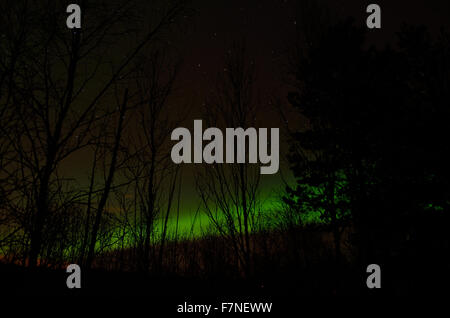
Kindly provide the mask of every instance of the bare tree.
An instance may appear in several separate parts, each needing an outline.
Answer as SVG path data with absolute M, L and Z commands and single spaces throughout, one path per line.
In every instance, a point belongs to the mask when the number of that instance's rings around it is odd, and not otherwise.
M 7 107 L 13 105 L 17 120 L 14 130 L 7 133 L 7 137 L 13 149 L 8 159 L 10 167 L 8 171 L 21 171 L 14 176 L 21 179 L 18 183 L 27 184 L 30 192 L 32 207 L 29 232 L 29 266 L 34 267 L 42 250 L 45 227 L 56 210 L 62 208 L 53 202 L 56 192 L 65 187 L 58 187 L 60 167 L 63 162 L 92 143 L 91 132 L 99 128 L 102 117 L 109 114 L 106 99 L 114 82 L 121 77 L 128 74 L 130 63 L 138 53 L 170 28 L 184 9 L 182 2 L 158 3 L 152 11 L 144 10 L 149 8 L 136 7 L 135 1 L 112 1 L 97 3 L 82 3 L 86 18 L 83 22 L 83 29 L 71 31 L 65 27 L 65 17 L 59 13 L 66 11 L 62 3 L 38 3 L 24 0 L 16 2 L 13 6 L 27 19 L 23 23 L 27 25 L 24 42 L 24 51 L 19 70 L 14 70 L 8 85 L 15 88 Z M 128 27 L 133 25 L 130 21 L 142 22 L 145 12 L 152 12 L 152 20 L 138 28 Z M 130 42 L 129 49 L 116 45 L 122 41 Z M 128 40 L 133 32 L 135 41 Z M 17 41 L 18 37 L 13 37 L 7 41 Z
M 160 47 L 150 52 L 138 62 L 140 66 L 136 74 L 137 104 L 134 115 L 137 116 L 138 128 L 133 131 L 130 136 L 134 141 L 130 143 L 130 151 L 133 157 L 128 166 L 127 179 L 134 180 L 134 192 L 132 196 L 136 203 L 135 209 L 138 214 L 135 218 L 133 233 L 133 237 L 137 247 L 140 269 L 144 271 L 149 270 L 151 257 L 155 260 L 154 264 L 157 269 L 161 269 L 167 234 L 169 215 L 174 207 L 172 206 L 176 185 L 180 180 L 179 167 L 173 165 L 170 156 L 170 137 L 171 132 L 183 118 L 174 112 L 173 103 L 170 99 L 174 92 L 174 85 L 180 64 L 170 51 Z M 159 229 L 159 252 L 151 251 L 152 239 L 156 237 Z M 156 228 L 159 220 L 162 229 Z
M 14 106 L 14 99 L 17 92 L 15 83 L 17 74 L 24 70 L 22 61 L 25 57 L 25 51 L 27 36 L 30 30 L 30 24 L 24 23 L 26 8 L 24 5 L 11 6 L 3 2 L 0 6 L 1 13 L 0 16 L 0 24 L 3 28 L 0 32 L 0 212 L 0 247 L 5 258 L 8 257 L 13 249 L 21 245 L 23 238 L 23 227 L 26 217 L 22 210 L 12 209 L 11 201 L 17 192 L 24 194 L 23 187 L 15 182 L 16 176 L 21 172 L 8 160 L 13 150 L 13 140 L 9 137 L 12 131 L 14 131 L 18 118 Z
M 88 269 L 92 265 L 93 257 L 94 259 L 95 246 L 102 216 L 104 210 L 112 187 L 118 163 L 119 149 L 120 146 L 124 128 L 124 121 L 127 109 L 128 97 L 128 89 L 126 89 L 124 93 L 122 104 L 119 107 L 118 122 L 114 137 L 113 146 L 111 153 L 111 161 L 109 165 L 108 172 L 104 183 L 104 187 L 99 200 L 91 232 L 87 258 L 85 265 Z M 95 177 L 91 176 L 92 180 Z
M 228 165 L 220 164 L 209 165 L 197 174 L 197 187 L 203 203 L 204 211 L 212 222 L 216 231 L 229 240 L 233 247 L 236 259 L 246 275 L 250 275 L 251 267 L 251 258 L 252 250 L 250 233 L 255 224 L 255 218 L 259 212 L 258 189 L 260 178 L 259 169 L 254 165 L 242 163 Z M 206 108 L 208 122 L 211 126 L 238 127 L 246 128 L 256 125 L 257 101 L 255 90 L 255 66 L 253 61 L 248 58 L 245 42 L 240 42 L 233 45 L 226 55 L 224 72 L 219 76 L 214 93 Z

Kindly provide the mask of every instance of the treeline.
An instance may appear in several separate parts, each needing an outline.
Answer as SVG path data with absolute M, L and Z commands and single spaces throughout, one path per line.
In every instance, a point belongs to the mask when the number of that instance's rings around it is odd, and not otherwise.
M 354 265 L 364 271 L 367 264 L 402 264 L 425 255 L 445 267 L 450 265 L 441 257 L 449 240 L 444 235 L 449 213 L 449 145 L 447 141 L 449 111 L 450 37 L 445 31 L 433 37 L 424 28 L 406 27 L 400 32 L 396 46 L 384 48 L 366 47 L 366 32 L 349 21 L 325 23 L 316 17 L 317 28 L 306 27 L 292 43 L 287 67 L 290 89 L 288 104 L 278 103 L 290 150 L 289 160 L 296 182 L 280 195 L 280 206 L 272 215 L 262 207 L 259 167 L 250 164 L 204 165 L 196 173 L 196 186 L 200 203 L 198 213 L 205 213 L 212 224 L 201 239 L 182 239 L 177 226 L 171 231 L 168 224 L 179 222 L 183 171 L 170 160 L 170 133 L 185 118 L 172 103 L 181 59 L 171 47 L 168 36 L 188 23 L 191 11 L 181 2 L 153 3 L 111 1 L 86 7 L 88 21 L 81 31 L 68 32 L 60 12 L 62 7 L 17 1 L 12 5 L 0 7 L 0 231 L 0 253 L 2 261 L 33 267 L 38 265 L 57 267 L 73 261 L 87 268 L 94 267 L 145 272 L 172 272 L 187 275 L 225 275 L 245 277 L 263 277 L 268 273 L 312 282 L 309 272 L 336 267 L 335 278 Z M 210 127 L 255 127 L 262 102 L 258 91 L 254 60 L 250 57 L 244 41 L 238 41 L 225 53 L 225 65 L 205 103 L 204 118 Z M 64 173 L 72 163 L 82 160 L 90 171 L 84 180 L 67 179 Z M 305 225 L 303 221 L 308 213 L 319 214 L 323 224 Z M 291 105 L 302 120 L 293 125 L 285 111 Z M 286 96 L 275 96 L 273 100 L 283 100 Z M 330 276 L 320 278 L 325 284 Z

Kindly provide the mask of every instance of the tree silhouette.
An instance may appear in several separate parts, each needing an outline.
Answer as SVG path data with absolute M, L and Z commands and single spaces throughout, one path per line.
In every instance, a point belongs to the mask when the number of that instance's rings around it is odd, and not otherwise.
M 295 72 L 298 86 L 288 97 L 291 104 L 307 118 L 307 125 L 292 135 L 293 140 L 290 159 L 297 182 L 295 188 L 288 188 L 287 203 L 300 214 L 319 210 L 334 234 L 336 254 L 339 258 L 340 232 L 344 224 L 351 225 L 353 233 L 352 242 L 357 248 L 359 264 L 394 262 L 391 255 L 404 253 L 409 241 L 418 240 L 417 234 L 423 228 L 421 219 L 434 217 L 432 211 L 447 210 L 449 188 L 447 183 L 448 167 L 440 160 L 447 160 L 448 144 L 444 139 L 449 130 L 443 121 L 448 117 L 448 70 L 449 53 L 447 33 L 442 33 L 434 44 L 425 29 L 405 27 L 399 34 L 399 46 L 395 49 L 365 48 L 365 31 L 356 27 L 349 20 L 330 27 L 303 58 L 299 59 Z M 347 217 L 351 222 L 344 222 Z
M 258 167 L 245 163 L 240 163 L 232 165 L 216 164 L 207 167 L 197 175 L 197 186 L 203 205 L 204 211 L 212 222 L 214 229 L 221 235 L 231 241 L 236 260 L 246 276 L 250 274 L 252 266 L 252 246 L 250 233 L 255 226 L 259 210 L 258 190 L 260 178 Z M 206 111 L 207 123 L 213 127 L 241 127 L 245 129 L 256 125 L 257 98 L 255 88 L 255 64 L 249 57 L 244 41 L 233 43 L 226 55 L 224 72 L 219 76 L 214 93 L 207 105 Z
M 5 131 L 2 140 L 12 147 L 8 160 L 6 173 L 14 174 L 19 191 L 25 187 L 28 199 L 24 201 L 12 199 L 11 204 L 18 205 L 10 211 L 21 211 L 30 222 L 24 229 L 29 243 L 29 264 L 32 268 L 38 264 L 38 257 L 42 250 L 46 227 L 57 209 L 64 208 L 54 200 L 67 183 L 58 176 L 61 163 L 91 144 L 91 132 L 96 130 L 103 114 L 108 114 L 105 98 L 115 82 L 130 71 L 130 63 L 142 49 L 155 41 L 157 37 L 176 23 L 176 18 L 185 10 L 181 1 L 159 6 L 156 14 L 148 5 L 143 8 L 132 1 L 97 4 L 87 3 L 83 9 L 89 14 L 85 20 L 85 29 L 71 31 L 66 28 L 63 17 L 60 13 L 65 11 L 62 3 L 49 6 L 43 3 L 30 3 L 26 1 L 17 1 L 2 13 L 2 21 L 18 20 L 14 23 L 5 23 L 6 33 L 12 35 L 2 39 L 2 49 L 5 53 L 5 67 L 8 71 L 2 79 L 7 85 L 2 84 L 2 111 L 15 116 L 13 131 Z M 130 48 L 118 59 L 114 51 L 124 48 L 113 47 L 119 37 L 127 38 L 133 32 L 136 36 L 136 43 L 131 43 Z M 133 30 L 132 26 L 138 15 L 147 12 L 151 12 L 153 17 L 145 31 Z M 3 97 L 4 87 L 9 87 L 10 92 Z M 118 31 L 125 23 L 128 27 Z
M 139 130 L 135 130 L 131 134 L 130 150 L 132 157 L 127 167 L 127 178 L 133 180 L 133 191 L 137 206 L 138 220 L 132 230 L 135 244 L 137 248 L 139 267 L 141 271 L 148 271 L 152 264 L 157 271 L 161 269 L 167 234 L 169 216 L 174 208 L 173 203 L 176 185 L 181 182 L 180 167 L 174 165 L 170 157 L 170 145 L 169 138 L 171 131 L 177 127 L 184 114 L 174 114 L 175 110 L 171 99 L 175 91 L 175 83 L 181 63 L 169 48 L 153 49 L 138 61 L 139 67 L 135 75 L 136 89 L 136 107 L 134 111 L 137 118 Z M 158 235 L 159 251 L 152 251 L 152 241 L 160 229 L 159 237 Z M 162 229 L 157 228 L 158 220 L 162 220 Z

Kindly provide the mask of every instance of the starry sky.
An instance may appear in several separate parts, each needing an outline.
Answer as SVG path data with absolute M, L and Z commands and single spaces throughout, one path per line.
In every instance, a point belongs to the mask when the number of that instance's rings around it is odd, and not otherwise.
M 280 98 L 283 103 L 290 88 L 286 81 L 285 68 L 290 44 L 301 29 L 302 24 L 298 12 L 301 1 L 287 0 L 195 0 L 190 3 L 194 13 L 189 27 L 169 39 L 184 61 L 177 82 L 177 100 L 182 108 L 189 104 L 188 115 L 183 125 L 192 129 L 193 119 L 201 119 L 203 105 L 212 88 L 211 84 L 224 68 L 224 56 L 227 49 L 233 41 L 245 39 L 249 55 L 255 61 L 257 77 L 256 86 L 261 95 L 261 103 L 257 116 L 261 127 L 282 127 L 283 123 L 270 101 L 274 97 Z M 388 1 L 375 1 L 382 7 L 382 30 L 369 30 L 368 35 L 368 45 L 383 46 L 390 43 L 395 47 L 395 35 L 403 23 L 418 25 L 425 25 L 432 31 L 437 31 L 441 25 L 448 26 L 448 18 L 450 11 L 450 2 L 443 0 L 428 0 Z M 327 7 L 333 19 L 338 18 L 354 17 L 356 25 L 364 26 L 367 15 L 366 6 L 374 1 L 343 0 L 323 1 L 317 1 Z M 267 197 L 282 186 L 281 175 L 289 180 L 289 170 L 284 158 L 287 153 L 286 144 L 282 139 L 280 149 L 280 173 L 273 176 L 265 176 L 261 179 L 263 191 Z M 184 214 L 191 215 L 198 205 L 198 198 L 193 185 L 194 167 L 185 166 L 182 200 Z M 82 160 L 75 159 L 69 163 L 70 171 L 79 175 L 87 175 L 89 167 L 85 167 Z M 292 114 L 294 123 L 301 126 L 301 119 Z

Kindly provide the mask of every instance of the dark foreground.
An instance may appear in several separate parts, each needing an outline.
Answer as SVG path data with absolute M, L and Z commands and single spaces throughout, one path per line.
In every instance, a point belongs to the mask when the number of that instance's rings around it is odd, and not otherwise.
M 312 310 L 318 315 L 340 311 L 360 313 L 363 317 L 366 313 L 394 307 L 402 312 L 412 310 L 418 305 L 439 304 L 444 305 L 449 294 L 449 278 L 448 269 L 435 264 L 431 266 L 425 262 L 418 261 L 414 265 L 384 266 L 381 289 L 368 289 L 365 281 L 368 274 L 347 268 L 341 270 L 337 279 L 330 267 L 317 268 L 307 273 L 267 275 L 263 278 L 231 280 L 220 277 L 204 279 L 180 277 L 167 277 L 138 273 L 96 271 L 82 272 L 82 289 L 67 289 L 66 284 L 67 272 L 60 270 L 37 269 L 33 271 L 13 265 L 0 265 L 0 280 L 4 303 L 9 305 L 13 301 L 25 304 L 22 309 L 38 309 L 46 312 L 63 307 L 65 312 L 84 310 L 86 308 L 107 312 L 119 310 L 148 313 L 145 317 L 183 315 L 177 311 L 179 305 L 209 304 L 219 310 L 212 312 L 207 316 L 225 316 L 244 315 L 244 313 L 221 312 L 221 303 L 237 303 L 254 302 L 272 303 L 270 316 L 283 317 L 300 317 L 299 313 Z M 196 313 L 195 316 L 202 317 L 205 313 Z M 269 316 L 268 312 L 257 315 Z M 366 307 L 364 311 L 359 311 L 361 307 Z

